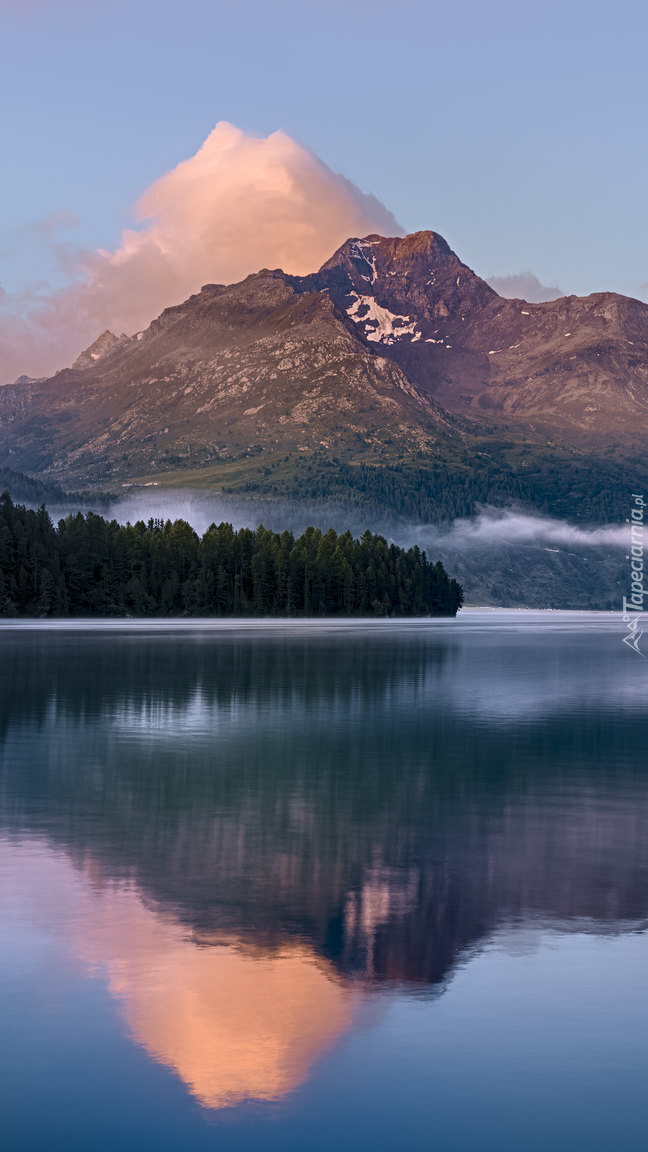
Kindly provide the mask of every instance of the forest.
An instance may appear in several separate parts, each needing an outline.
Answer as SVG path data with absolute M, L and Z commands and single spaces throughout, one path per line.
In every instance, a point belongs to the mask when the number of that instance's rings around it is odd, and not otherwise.
M 476 450 L 455 458 L 450 467 L 447 461 L 435 462 L 423 457 L 377 464 L 350 463 L 318 452 L 291 462 L 291 473 L 285 478 L 278 477 L 278 466 L 260 467 L 242 488 L 222 486 L 222 491 L 240 491 L 275 497 L 335 502 L 360 509 L 370 516 L 390 512 L 402 519 L 420 523 L 450 524 L 457 518 L 473 517 L 482 506 L 505 507 L 515 506 L 533 513 L 597 524 L 617 522 L 626 511 L 628 474 L 639 477 L 638 484 L 648 480 L 645 463 L 636 459 L 616 460 L 574 455 L 569 457 L 530 445 L 521 452 L 511 443 L 489 444 L 489 454 Z
M 6 490 L 0 498 L 0 615 L 38 617 L 103 616 L 454 616 L 463 603 L 462 587 L 417 547 L 405 550 L 368 531 L 360 538 L 310 527 L 296 539 L 290 532 L 274 533 L 263 528 L 234 530 L 230 523 L 212 524 L 201 538 L 186 521 L 152 520 L 123 525 L 90 512 L 72 514 L 54 525 L 44 504 L 36 511 L 14 503 Z

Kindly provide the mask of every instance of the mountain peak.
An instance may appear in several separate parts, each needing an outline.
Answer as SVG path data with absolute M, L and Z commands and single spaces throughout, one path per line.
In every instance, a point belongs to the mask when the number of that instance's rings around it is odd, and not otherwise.
M 430 229 L 401 237 L 382 237 L 374 234 L 347 240 L 317 273 L 299 282 L 309 290 L 328 291 L 331 298 L 353 323 L 360 334 L 373 345 L 380 344 L 408 373 L 410 366 L 409 345 L 416 345 L 416 359 L 420 360 L 424 345 L 426 363 L 438 359 L 432 346 L 445 344 L 449 318 L 465 324 L 465 318 L 489 307 L 498 297 L 494 291 L 457 257 L 443 237 Z
M 96 340 L 77 357 L 72 366 L 73 369 L 84 369 L 91 366 L 112 351 L 129 338 L 123 333 L 118 337 L 109 330 L 105 330 Z
M 375 234 L 347 240 L 322 267 L 319 272 L 302 280 L 319 288 L 329 288 L 335 296 L 375 295 L 381 305 L 388 305 L 387 296 L 410 297 L 415 283 L 425 296 L 428 308 L 450 293 L 455 306 L 468 294 L 473 304 L 484 305 L 497 297 L 495 291 L 458 258 L 442 235 L 428 229 L 400 237 L 382 237 Z
M 390 241 L 393 245 L 395 259 L 406 259 L 420 255 L 451 256 L 458 259 L 445 239 L 439 234 L 431 230 L 421 230 Z
M 424 230 L 401 237 L 386 237 L 375 234 L 370 234 L 364 237 L 352 237 L 346 240 L 322 266 L 320 272 L 334 269 L 347 262 L 367 260 L 372 264 L 372 255 L 391 265 L 412 262 L 418 262 L 422 259 L 436 263 L 449 260 L 461 267 L 465 267 L 441 235 L 431 230 Z

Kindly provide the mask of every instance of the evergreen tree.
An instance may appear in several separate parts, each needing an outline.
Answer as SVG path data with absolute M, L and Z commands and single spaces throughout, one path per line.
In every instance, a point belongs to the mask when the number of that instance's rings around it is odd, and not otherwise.
M 234 530 L 231 524 L 210 525 L 201 540 L 186 521 L 153 521 L 122 525 L 91 513 L 70 515 L 55 528 L 44 506 L 35 512 L 14 504 L 6 491 L 0 498 L 0 614 L 7 616 L 125 615 L 144 616 L 360 616 L 455 615 L 463 600 L 461 586 L 449 578 L 440 562 L 432 563 L 417 547 L 405 550 L 366 530 L 361 539 L 309 527 L 297 540 L 288 532 L 277 534 L 264 528 Z

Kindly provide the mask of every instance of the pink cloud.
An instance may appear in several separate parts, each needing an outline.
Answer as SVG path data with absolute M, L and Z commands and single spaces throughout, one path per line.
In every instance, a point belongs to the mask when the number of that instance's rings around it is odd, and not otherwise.
M 316 270 L 346 238 L 374 232 L 391 235 L 403 233 L 393 217 L 375 197 L 365 194 L 281 130 L 261 139 L 220 121 L 195 156 L 179 164 L 150 187 L 135 205 L 134 218 L 141 226 L 126 230 L 116 251 L 97 250 L 77 253 L 75 260 L 76 279 L 70 286 L 49 295 L 5 300 L 0 320 L 0 379 L 4 384 L 19 374 L 44 375 L 66 365 L 105 328 L 132 333 L 143 328 L 166 307 L 180 302 L 207 282 L 234 282 L 263 267 L 279 267 L 296 275 Z

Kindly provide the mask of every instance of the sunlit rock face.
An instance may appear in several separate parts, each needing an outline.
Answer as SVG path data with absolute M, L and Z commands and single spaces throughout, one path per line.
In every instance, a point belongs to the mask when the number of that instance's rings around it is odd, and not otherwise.
M 350 1025 L 354 995 L 307 946 L 297 941 L 279 949 L 242 948 L 235 939 L 215 941 L 191 935 L 170 916 L 145 903 L 136 888 L 104 882 L 101 869 L 91 859 L 77 870 L 64 855 L 32 841 L 19 848 L 0 843 L 0 861 L 4 861 L 14 895 L 30 922 L 68 942 L 72 955 L 90 974 L 105 978 L 132 1037 L 152 1058 L 175 1072 L 203 1106 L 217 1109 L 247 1100 L 272 1101 L 286 1096 L 304 1081 L 314 1060 Z

